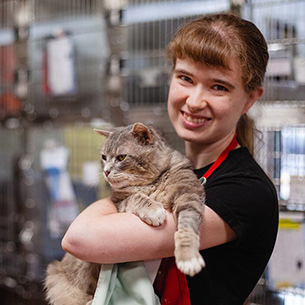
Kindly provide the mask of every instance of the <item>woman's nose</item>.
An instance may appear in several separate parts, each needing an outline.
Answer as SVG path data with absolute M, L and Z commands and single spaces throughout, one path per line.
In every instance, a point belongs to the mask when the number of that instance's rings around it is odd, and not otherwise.
M 189 95 L 186 101 L 186 103 L 190 111 L 193 112 L 199 111 L 203 109 L 207 106 L 206 96 L 204 92 L 204 90 L 196 90 Z

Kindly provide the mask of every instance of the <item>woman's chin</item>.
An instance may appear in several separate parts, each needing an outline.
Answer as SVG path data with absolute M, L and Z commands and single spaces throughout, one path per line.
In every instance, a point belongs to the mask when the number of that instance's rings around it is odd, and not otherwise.
M 182 130 L 177 130 L 177 133 L 179 137 L 185 141 L 190 142 L 198 143 L 200 142 L 202 137 L 201 137 L 199 132 L 194 132 L 196 131 L 192 130 L 180 129 Z

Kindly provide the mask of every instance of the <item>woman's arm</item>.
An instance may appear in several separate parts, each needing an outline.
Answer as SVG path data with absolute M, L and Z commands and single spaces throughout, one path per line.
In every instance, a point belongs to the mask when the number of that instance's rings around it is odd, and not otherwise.
M 82 260 L 100 263 L 117 263 L 122 262 L 153 259 L 172 256 L 174 255 L 174 233 L 176 230 L 176 224 L 172 214 L 168 213 L 164 224 L 158 227 L 154 227 L 147 224 L 134 214 L 126 213 L 117 213 L 116 207 L 108 197 L 93 203 L 78 216 L 71 225 L 63 239 L 62 244 L 63 249 Z M 212 247 L 233 240 L 236 236 L 226 223 L 212 210 L 206 206 L 201 229 L 201 249 Z
M 145 223 L 136 215 L 129 213 L 117 213 L 116 208 L 110 199 L 106 198 L 98 201 L 92 204 L 79 215 L 72 223 L 62 241 L 62 246 L 64 250 L 83 260 L 101 263 L 114 263 L 158 258 L 172 255 L 174 247 L 173 235 L 175 230 L 174 218 L 169 214 L 165 223 L 159 227 L 154 227 Z

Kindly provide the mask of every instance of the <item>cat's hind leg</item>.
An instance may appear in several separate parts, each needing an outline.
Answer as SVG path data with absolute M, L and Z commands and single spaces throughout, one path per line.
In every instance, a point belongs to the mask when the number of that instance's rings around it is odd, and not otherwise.
M 45 287 L 46 299 L 50 305 L 84 305 L 93 300 L 93 296 L 88 294 L 81 289 L 77 285 L 67 278 L 67 274 L 63 266 L 62 262 L 56 261 L 48 265 L 47 272 L 47 276 L 44 285 Z

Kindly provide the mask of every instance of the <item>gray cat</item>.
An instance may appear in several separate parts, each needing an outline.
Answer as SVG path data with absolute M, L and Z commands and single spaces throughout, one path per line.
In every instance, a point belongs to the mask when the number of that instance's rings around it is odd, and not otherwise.
M 119 212 L 130 212 L 135 214 L 148 224 L 155 226 L 161 225 L 165 220 L 166 214 L 165 209 L 171 210 L 177 221 L 177 230 L 175 234 L 175 257 L 177 266 L 183 273 L 192 276 L 199 272 L 205 264 L 199 252 L 199 233 L 204 207 L 205 195 L 203 187 L 192 170 L 190 160 L 180 153 L 172 149 L 152 126 L 147 127 L 140 122 L 126 127 L 116 127 L 109 131 L 99 130 L 94 130 L 107 138 L 99 153 L 104 176 L 112 188 L 112 199 Z M 84 262 L 66 254 L 61 262 L 55 261 L 48 266 L 45 284 L 47 295 L 47 299 L 51 305 L 90 305 L 94 295 L 100 268 L 99 264 Z

